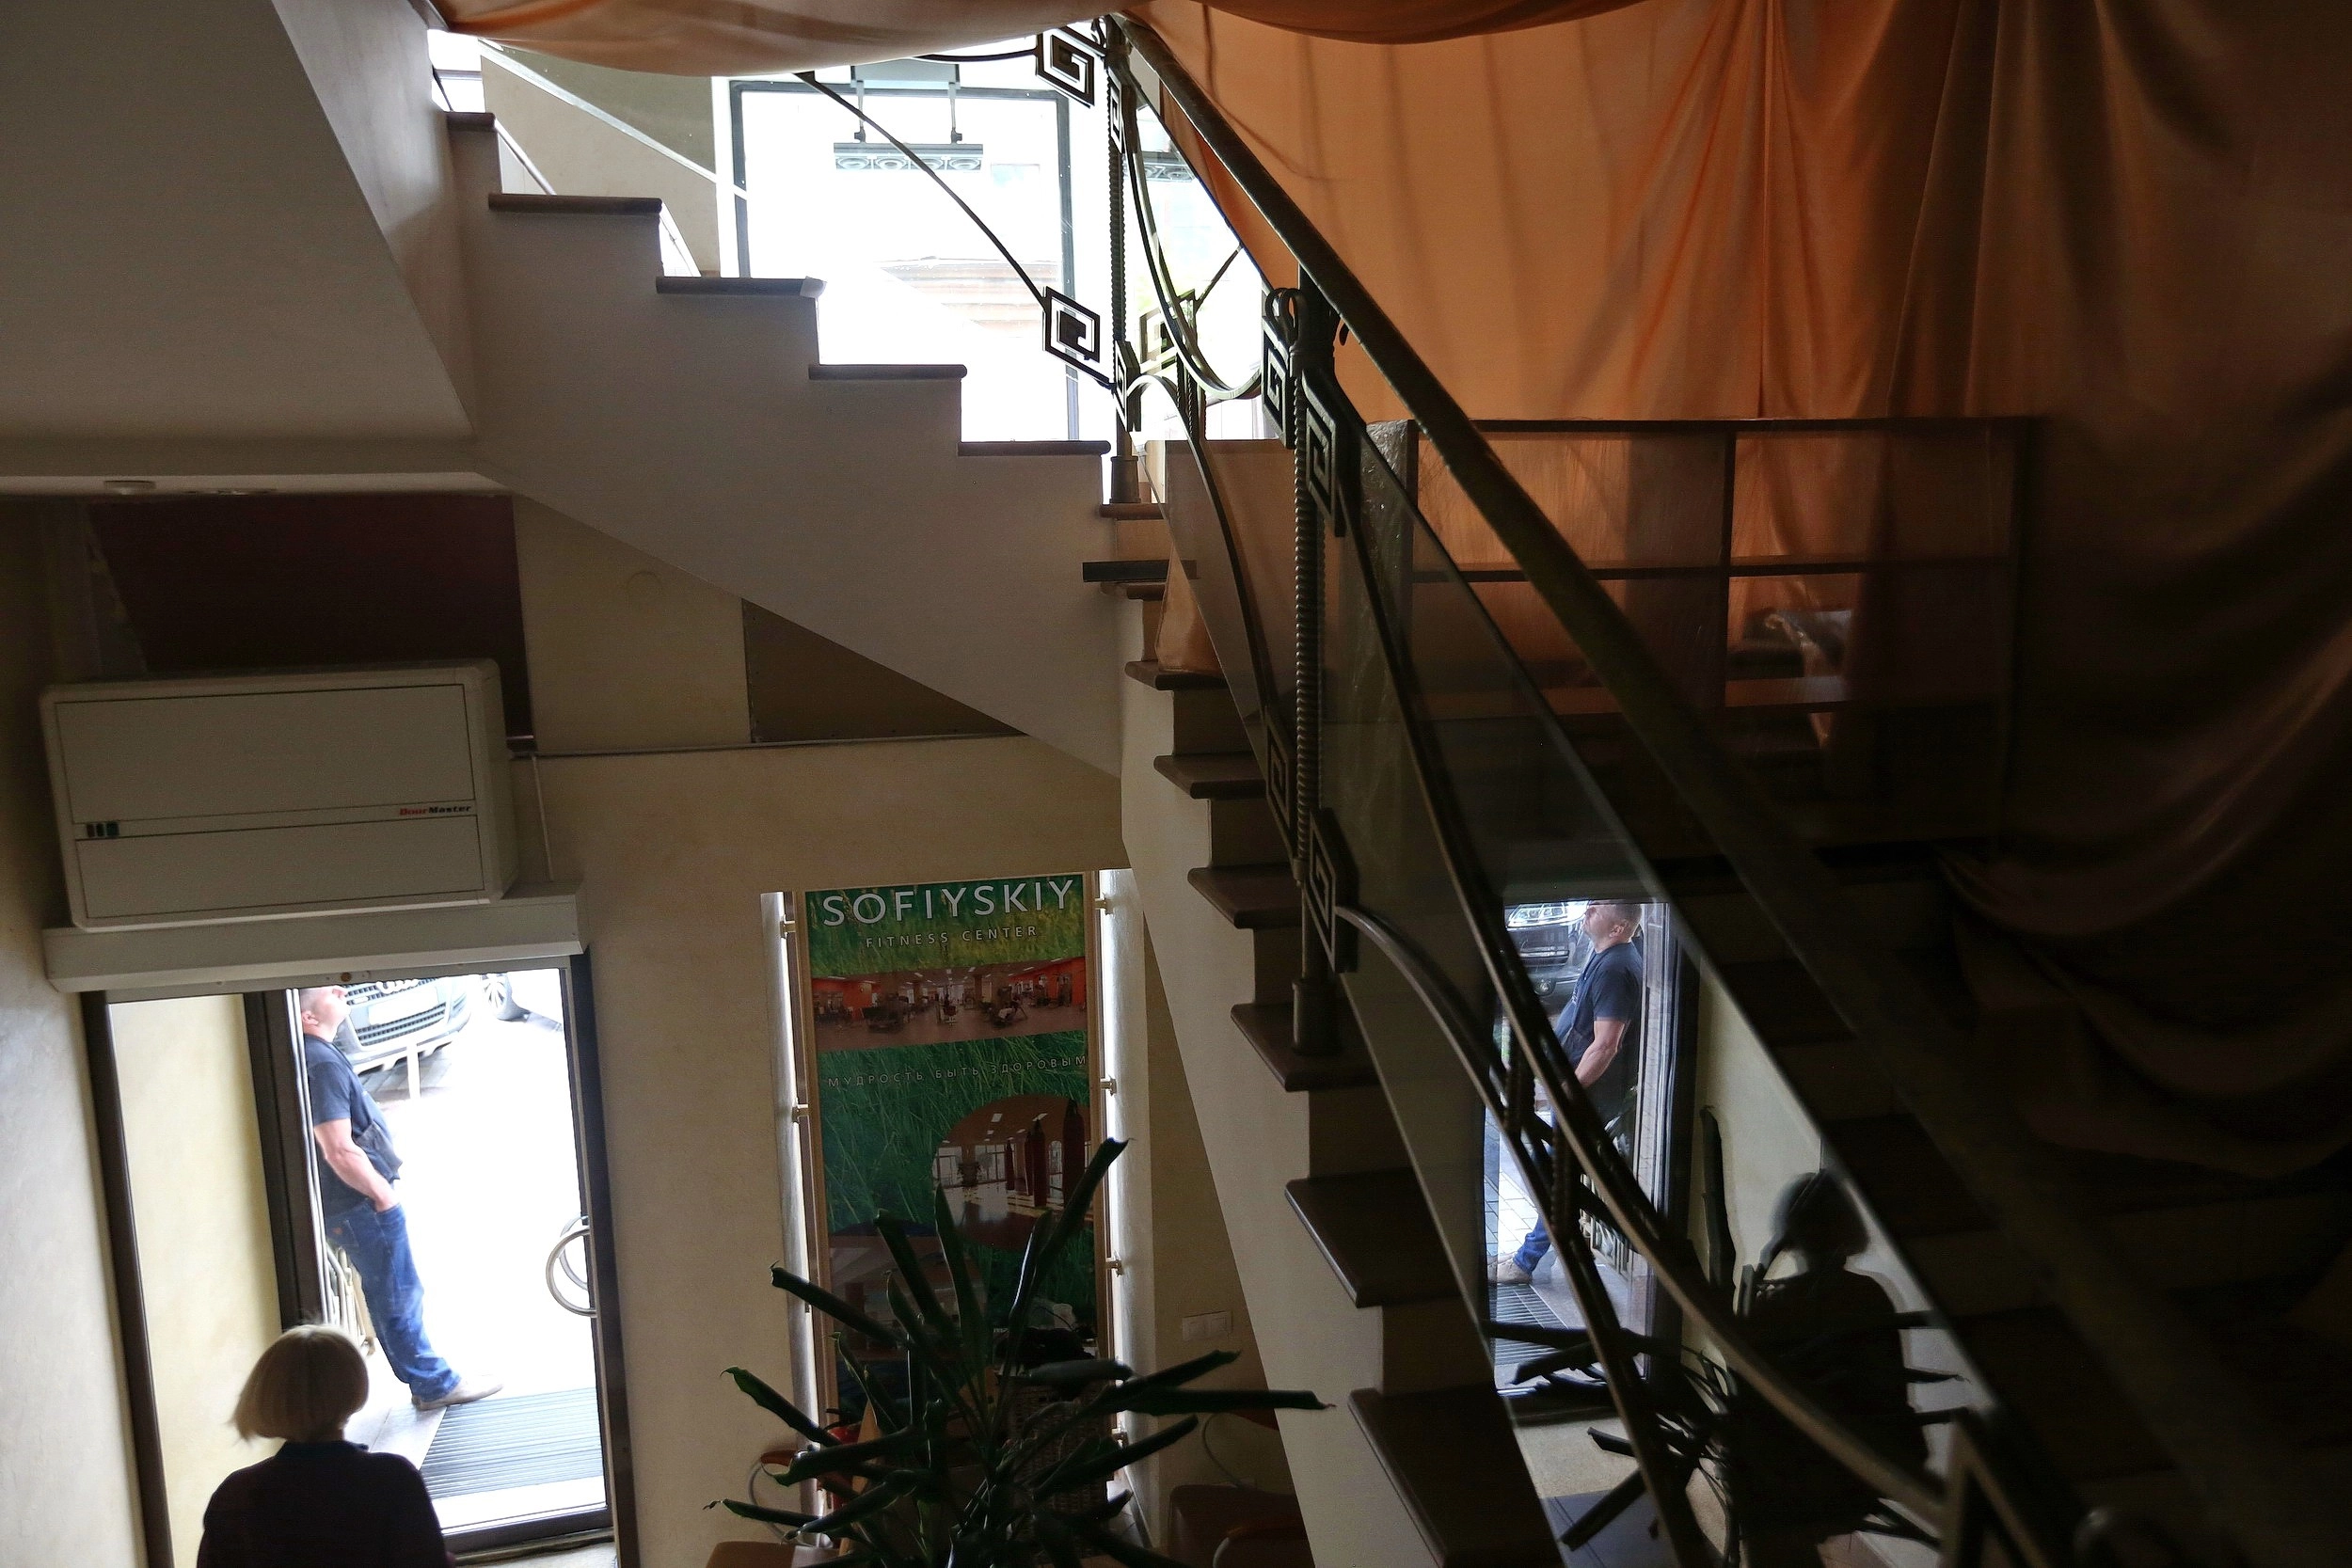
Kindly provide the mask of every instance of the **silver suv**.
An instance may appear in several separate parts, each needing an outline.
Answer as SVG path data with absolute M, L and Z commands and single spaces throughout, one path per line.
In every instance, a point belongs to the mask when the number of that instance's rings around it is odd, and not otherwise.
M 445 1045 L 466 1026 L 475 999 L 477 980 L 469 975 L 358 983 L 343 988 L 352 1013 L 336 1042 L 357 1071 L 364 1072 L 390 1065 L 412 1054 L 420 1060 Z

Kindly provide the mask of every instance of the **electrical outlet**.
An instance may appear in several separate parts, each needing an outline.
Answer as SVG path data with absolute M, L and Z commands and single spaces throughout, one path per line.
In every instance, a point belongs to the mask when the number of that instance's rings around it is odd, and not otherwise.
M 1181 1321 L 1182 1338 L 1187 1342 L 1208 1341 L 1224 1338 L 1231 1333 L 1233 1320 L 1230 1311 L 1219 1310 L 1212 1312 L 1184 1317 Z

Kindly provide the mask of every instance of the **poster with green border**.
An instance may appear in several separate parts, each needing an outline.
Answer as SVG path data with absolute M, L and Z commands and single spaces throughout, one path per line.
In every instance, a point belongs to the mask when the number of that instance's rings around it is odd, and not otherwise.
M 1081 874 L 823 890 L 803 895 L 826 1280 L 834 1291 L 885 1320 L 891 1262 L 873 1223 L 878 1212 L 900 1219 L 927 1262 L 935 1258 L 933 1192 L 946 1191 L 994 1318 L 1009 1299 L 1022 1249 L 1039 1221 L 1060 1213 L 1063 1194 L 1083 1169 L 1098 1135 L 1090 1100 L 1088 879 Z M 1042 1282 L 1032 1327 L 1061 1327 L 1091 1344 L 1096 1338 L 1095 1248 L 1074 1243 Z M 943 1266 L 930 1284 L 951 1301 Z

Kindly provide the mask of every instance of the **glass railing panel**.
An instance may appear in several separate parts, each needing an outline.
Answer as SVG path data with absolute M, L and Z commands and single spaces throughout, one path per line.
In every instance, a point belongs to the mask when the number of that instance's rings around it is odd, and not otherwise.
M 1258 672 L 1271 667 L 1278 651 L 1267 643 L 1268 626 L 1285 632 L 1292 619 L 1286 601 L 1269 601 L 1249 588 L 1240 554 L 1222 519 L 1249 490 L 1227 491 L 1234 478 L 1230 465 L 1205 463 L 1195 442 L 1180 436 L 1153 443 L 1146 457 L 1163 507 L 1169 540 L 1170 574 L 1184 574 L 1244 726 L 1262 756 L 1268 693 L 1262 689 Z
M 1279 438 L 1209 438 L 1198 447 L 1205 470 L 1213 476 L 1228 506 L 1227 520 L 1239 576 L 1263 633 L 1268 665 L 1258 676 L 1267 689 L 1263 699 L 1279 713 L 1289 713 L 1295 683 L 1296 657 L 1294 640 L 1296 531 L 1294 468 L 1291 453 Z M 1212 412 L 1257 406 L 1256 399 L 1217 405 Z
M 1534 995 L 1562 1061 L 1595 1052 L 1607 1015 L 1623 1014 L 1613 1063 L 1588 1087 L 1616 1162 L 1653 1210 L 1651 1244 L 1677 1252 L 1685 1283 L 1710 1275 L 1720 1307 L 1739 1300 L 1748 1316 L 1730 1320 L 1805 1377 L 1835 1386 L 1839 1356 L 1824 1359 L 1820 1340 L 1875 1370 L 1830 1402 L 1878 1450 L 1915 1472 L 1940 1462 L 1941 1412 L 1979 1399 L 1956 1341 L 1931 1318 L 1928 1293 L 1847 1180 L 1772 1055 L 1715 978 L 1715 967 L 1537 686 L 1384 458 L 1366 446 L 1356 534 L 1329 542 L 1325 794 L 1357 865 L 1357 902 L 1402 936 L 1479 1026 L 1486 1051 L 1462 1074 L 1461 1048 L 1415 1015 L 1411 990 L 1370 944 L 1347 986 L 1475 1315 L 1555 1334 L 1583 1321 L 1549 1238 L 1531 1234 L 1534 1195 L 1490 1108 L 1435 1089 L 1446 1070 L 1501 1096 L 1510 1050 L 1497 974 Z M 1611 1224 L 1588 1217 L 1581 1226 L 1613 1314 L 1637 1332 L 1679 1336 L 1680 1354 L 1653 1371 L 1681 1408 L 1705 1408 L 1771 1440 L 1715 1439 L 1694 1482 L 1697 1513 L 1763 1547 L 1771 1533 L 1900 1529 L 1883 1504 L 1761 1405 L 1703 1324 L 1687 1322 L 1647 1259 Z M 1598 1479 L 1584 1462 L 1598 1390 L 1579 1371 L 1518 1381 L 1532 1350 L 1498 1336 L 1491 1346 L 1530 1440 L 1531 1473 Z M 1896 1561 L 1926 1548 L 1879 1536 L 1871 1548 Z M 1715 1159 L 1694 1158 L 1688 1130 L 1704 1122 Z M 1564 1515 L 1594 1500 L 1582 1492 L 1555 1497 Z M 1427 816 L 1432 806 L 1454 834 L 1449 847 Z M 1564 1414 L 1576 1443 L 1558 1443 Z
M 2009 421 L 1903 420 L 1836 424 L 1735 421 L 1638 427 L 1566 423 L 1483 427 L 1497 451 L 1615 601 L 1660 665 L 1809 839 L 1823 844 L 1980 837 L 1995 831 L 2006 752 L 2016 581 L 2016 500 L 2022 428 Z M 1426 443 L 1409 436 L 1387 447 L 1436 537 L 1652 855 L 1676 855 L 1687 823 L 1661 784 L 1628 760 L 1619 708 Z

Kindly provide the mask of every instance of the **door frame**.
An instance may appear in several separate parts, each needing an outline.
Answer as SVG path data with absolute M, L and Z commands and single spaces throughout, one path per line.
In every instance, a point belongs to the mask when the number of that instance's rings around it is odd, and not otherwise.
M 459 1559 L 512 1556 L 519 1544 L 612 1536 L 619 1568 L 642 1568 L 617 1264 L 592 965 L 586 953 L 505 960 L 510 968 L 558 968 L 564 994 L 567 1072 L 583 1212 L 589 1223 L 588 1266 L 592 1340 L 604 1452 L 606 1502 L 601 1510 L 559 1517 L 572 1528 L 549 1532 L 543 1522 L 453 1532 L 448 1543 Z M 146 1568 L 174 1568 L 162 1443 L 110 1009 L 111 992 L 83 993 L 82 1015 L 96 1146 Z M 293 1069 L 295 1035 L 290 986 L 242 993 L 280 1321 L 285 1327 L 320 1321 L 324 1308 L 325 1238 L 312 1198 L 315 1163 L 301 1074 Z M 503 972 L 427 965 L 437 974 Z

